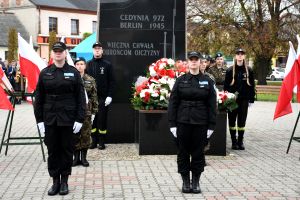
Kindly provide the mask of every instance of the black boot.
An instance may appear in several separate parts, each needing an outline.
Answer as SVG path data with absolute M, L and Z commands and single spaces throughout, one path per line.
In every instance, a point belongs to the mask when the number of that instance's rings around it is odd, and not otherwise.
M 74 153 L 74 158 L 72 166 L 76 166 L 81 164 L 80 155 L 80 151 L 78 150 L 77 149 Z
M 67 195 L 69 193 L 68 186 L 68 175 L 62 175 L 61 178 L 61 183 L 59 193 L 61 195 Z
M 192 173 L 192 193 L 201 193 L 200 184 L 199 186 L 200 176 L 201 174 L 196 173 Z
M 81 160 L 82 164 L 84 167 L 88 167 L 89 165 L 89 163 L 86 158 L 87 156 L 87 149 L 83 149 L 82 151 L 81 149 Z
M 92 142 L 90 148 L 90 149 L 94 149 L 97 148 L 98 138 L 96 134 L 94 133 L 91 134 Z
M 230 130 L 230 132 L 232 143 L 232 149 L 234 150 L 238 150 L 239 149 L 237 144 L 236 131 L 237 130 Z
M 238 134 L 238 142 L 237 143 L 239 151 L 240 150 L 245 150 L 245 147 L 243 141 L 244 135 L 244 131 L 239 131 Z
M 48 191 L 48 195 L 51 196 L 58 194 L 60 190 L 60 178 L 59 176 L 57 177 L 53 177 L 53 184 L 49 190 Z
M 105 135 L 103 134 L 99 134 L 99 139 L 98 137 L 99 142 L 99 146 L 98 149 L 103 150 L 106 148 L 105 145 Z
M 182 188 L 182 193 L 189 193 L 191 192 L 190 179 L 190 175 L 189 173 L 187 174 L 181 174 L 182 180 L 183 181 Z

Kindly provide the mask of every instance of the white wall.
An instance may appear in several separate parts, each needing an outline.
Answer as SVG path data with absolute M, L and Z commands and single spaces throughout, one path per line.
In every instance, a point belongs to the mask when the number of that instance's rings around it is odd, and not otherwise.
M 58 23 L 58 36 L 69 36 L 76 37 L 75 35 L 71 35 L 71 19 L 78 19 L 79 21 L 79 37 L 81 38 L 84 32 L 92 32 L 92 22 L 97 20 L 97 15 L 87 14 L 74 13 L 60 12 L 54 11 L 42 10 L 41 13 L 41 34 L 44 35 L 48 35 L 49 33 L 49 17 L 57 17 Z
M 0 47 L 0 59 L 1 57 L 3 62 L 5 59 L 5 51 L 8 51 L 8 48 L 6 47 Z

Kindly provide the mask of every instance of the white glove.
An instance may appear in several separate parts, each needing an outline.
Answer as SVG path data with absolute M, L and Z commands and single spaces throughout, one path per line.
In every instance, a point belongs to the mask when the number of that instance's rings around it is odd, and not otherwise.
M 94 118 L 95 120 L 95 115 L 93 115 L 95 114 L 91 115 L 91 121 L 93 124 Z
M 45 129 L 44 122 L 41 122 L 37 124 L 39 129 L 40 133 L 43 134 L 45 133 Z
M 172 127 L 171 126 L 170 131 L 176 139 L 177 137 L 177 127 Z
M 76 134 L 79 132 L 83 124 L 78 122 L 74 122 L 73 129 L 73 133 Z
M 207 133 L 207 138 L 210 138 L 211 134 L 212 135 L 214 131 L 213 130 L 209 130 L 208 128 Z
M 254 103 L 248 103 L 248 106 L 249 108 L 253 106 Z
M 105 106 L 107 106 L 112 102 L 112 98 L 111 97 L 107 97 L 105 101 Z

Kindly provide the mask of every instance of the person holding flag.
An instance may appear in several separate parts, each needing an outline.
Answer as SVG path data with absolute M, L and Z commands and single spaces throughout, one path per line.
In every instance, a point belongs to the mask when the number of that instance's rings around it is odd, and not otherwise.
M 245 150 L 244 142 L 243 142 L 248 109 L 254 102 L 255 92 L 255 85 L 253 71 L 250 67 L 246 66 L 245 59 L 245 50 L 240 48 L 236 50 L 235 59 L 234 65 L 226 70 L 225 80 L 224 85 L 224 91 L 228 91 L 228 92 L 237 94 L 237 97 L 236 101 L 238 105 L 237 109 L 228 112 L 228 116 L 230 133 L 232 142 L 232 149 L 237 150 Z M 238 133 L 238 140 L 236 137 L 236 130 Z M 236 120 L 237 122 L 237 128 L 236 125 Z
M 61 195 L 65 195 L 69 193 L 68 184 L 68 177 L 71 173 L 74 149 L 74 135 L 79 133 L 85 117 L 86 103 L 84 87 L 81 76 L 77 69 L 70 65 L 65 61 L 66 55 L 66 45 L 61 42 L 56 42 L 52 47 L 52 51 L 54 63 L 41 71 L 38 80 L 35 93 L 34 112 L 39 129 L 41 133 L 45 133 L 45 137 L 44 141 L 48 150 L 48 170 L 49 174 L 53 179 L 53 185 L 48 191 L 48 195 L 52 196 L 58 193 Z

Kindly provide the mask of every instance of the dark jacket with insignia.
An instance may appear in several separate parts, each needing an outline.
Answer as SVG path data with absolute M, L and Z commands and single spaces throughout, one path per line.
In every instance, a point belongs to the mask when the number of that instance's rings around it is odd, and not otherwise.
M 235 66 L 235 75 L 234 77 L 235 81 L 233 85 L 231 85 L 231 84 L 233 77 L 233 69 L 232 65 L 231 67 L 227 69 L 225 78 L 224 87 L 224 91 L 227 91 L 233 93 L 239 92 L 237 98 L 240 99 L 249 100 L 250 104 L 254 102 L 255 94 L 255 83 L 254 78 L 253 71 L 250 67 L 246 67 L 249 69 L 248 70 L 249 77 L 248 77 L 250 85 L 247 84 L 247 75 L 246 71 L 245 66 Z
M 83 82 L 81 78 L 80 74 L 76 68 L 65 63 L 62 68 L 58 68 L 53 64 L 46 68 L 41 71 L 35 93 L 34 112 L 37 122 L 43 122 L 47 125 L 68 126 L 73 126 L 75 121 L 82 123 L 84 120 L 86 108 L 86 102 L 84 89 Z
M 115 81 L 113 73 L 113 68 L 110 62 L 102 58 L 94 58 L 87 63 L 86 73 L 91 76 L 96 80 L 97 88 L 98 98 L 104 99 L 109 96 L 112 97 Z
M 216 122 L 216 93 L 213 80 L 207 75 L 203 74 L 193 75 L 187 72 L 187 74 L 180 76 L 176 81 L 172 90 L 169 103 L 168 111 L 168 115 L 169 123 L 170 127 L 177 127 L 176 123 L 181 123 L 199 125 L 207 125 L 208 129 L 214 130 Z

